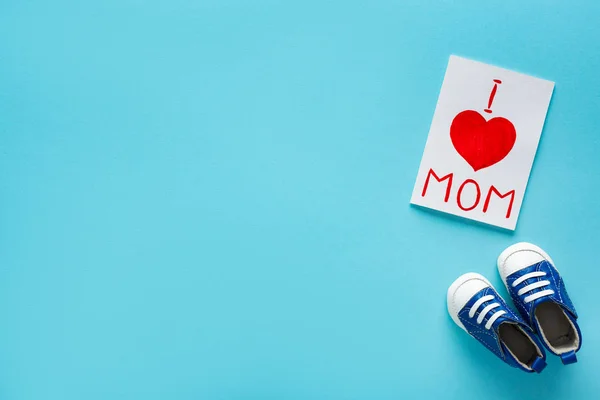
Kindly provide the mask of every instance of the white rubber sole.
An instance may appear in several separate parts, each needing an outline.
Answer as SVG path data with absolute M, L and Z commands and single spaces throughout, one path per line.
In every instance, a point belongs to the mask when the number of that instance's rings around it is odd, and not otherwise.
M 465 304 L 457 304 L 455 297 L 456 293 L 461 286 L 471 280 L 479 280 L 484 282 L 489 287 L 493 288 L 490 282 L 484 277 L 480 274 L 471 272 L 472 273 L 466 273 L 457 278 L 450 286 L 447 293 L 447 302 L 448 312 L 455 323 L 464 330 L 467 331 L 467 330 L 458 317 L 458 314 Z

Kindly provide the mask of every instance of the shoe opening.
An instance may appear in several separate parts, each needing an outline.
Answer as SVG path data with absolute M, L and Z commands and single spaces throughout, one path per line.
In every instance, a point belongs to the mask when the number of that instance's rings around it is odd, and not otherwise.
M 499 337 L 505 346 L 515 359 L 525 368 L 531 370 L 533 364 L 536 359 L 542 356 L 541 352 L 532 340 L 517 324 L 505 322 L 499 326 Z
M 535 310 L 535 316 L 539 325 L 541 337 L 545 342 L 555 353 L 560 354 L 567 352 L 576 350 L 579 346 L 579 336 L 577 331 L 561 306 L 553 302 L 546 302 L 537 306 Z

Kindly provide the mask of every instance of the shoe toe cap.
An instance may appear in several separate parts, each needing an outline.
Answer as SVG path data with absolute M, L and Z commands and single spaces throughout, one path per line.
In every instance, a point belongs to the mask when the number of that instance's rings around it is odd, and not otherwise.
M 540 248 L 532 244 L 523 242 L 512 245 L 503 251 L 500 255 L 497 262 L 499 272 L 505 284 L 508 276 L 520 270 L 542 261 L 546 260 L 552 263 L 552 261 L 548 255 Z
M 454 322 L 462 328 L 466 330 L 458 318 L 458 314 L 462 308 L 466 305 L 471 298 L 481 290 L 491 286 L 488 280 L 481 275 L 476 273 L 468 273 L 461 276 L 454 281 L 448 290 L 447 297 L 447 301 L 448 311 Z

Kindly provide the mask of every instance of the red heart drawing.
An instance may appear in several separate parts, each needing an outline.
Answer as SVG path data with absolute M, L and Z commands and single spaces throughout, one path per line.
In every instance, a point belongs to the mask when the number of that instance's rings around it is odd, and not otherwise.
M 514 125 L 508 120 L 502 117 L 496 117 L 487 121 L 478 111 L 467 110 L 458 114 L 453 120 L 450 129 L 450 134 L 451 140 L 456 150 L 467 162 L 475 171 L 491 166 L 499 162 L 509 154 L 513 147 L 516 140 L 516 131 Z

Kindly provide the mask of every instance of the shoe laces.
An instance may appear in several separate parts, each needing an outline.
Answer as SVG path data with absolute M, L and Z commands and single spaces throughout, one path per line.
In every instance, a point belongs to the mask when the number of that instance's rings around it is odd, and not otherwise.
M 515 280 L 512 284 L 512 287 L 516 289 L 519 285 L 523 284 L 521 288 L 518 290 L 517 295 L 522 296 L 536 289 L 545 287 L 551 284 L 549 280 L 543 280 L 528 284 L 525 282 L 529 279 L 542 277 L 547 275 L 547 273 L 542 271 L 536 271 L 534 272 L 528 273 Z M 524 303 L 529 303 L 537 299 L 555 294 L 552 289 L 545 289 L 526 296 L 523 298 Z
M 478 309 L 485 303 L 495 299 L 495 296 L 491 295 L 487 295 L 481 297 L 474 303 L 469 312 L 469 316 L 471 319 L 475 317 Z M 485 306 L 479 313 L 476 321 L 479 326 L 482 323 L 486 316 L 488 314 L 493 310 L 501 306 L 499 302 L 495 302 Z M 506 310 L 499 310 L 494 312 L 485 325 L 485 329 L 489 330 L 492 326 L 495 321 L 502 315 L 506 314 Z

